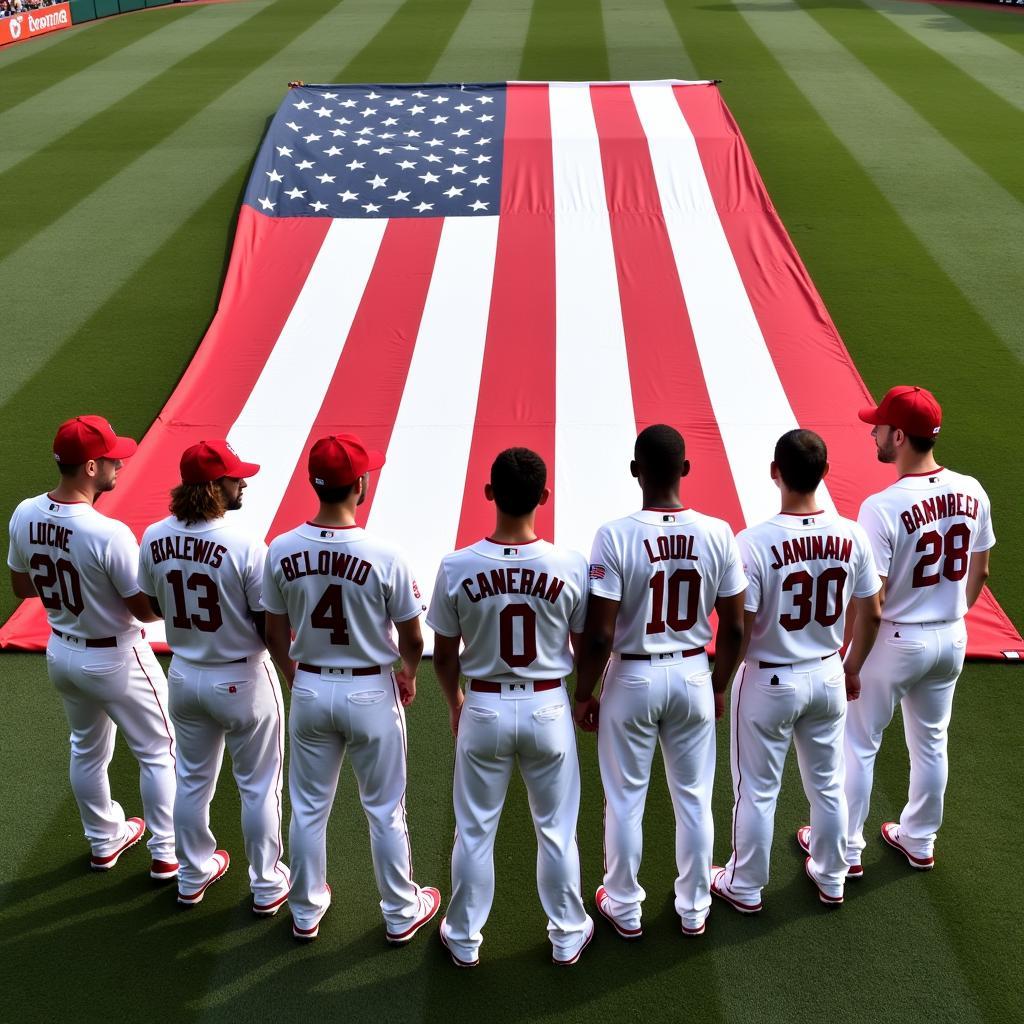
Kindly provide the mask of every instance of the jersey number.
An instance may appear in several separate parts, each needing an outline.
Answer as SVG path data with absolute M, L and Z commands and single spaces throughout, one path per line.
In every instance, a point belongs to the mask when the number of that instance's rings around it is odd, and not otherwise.
M 330 643 L 335 646 L 347 646 L 350 642 L 347 622 L 344 615 L 341 585 L 331 584 L 325 590 L 321 598 L 311 613 L 310 622 L 314 628 L 330 630 Z
M 214 580 L 205 573 L 196 572 L 189 575 L 186 580 L 182 571 L 175 569 L 166 574 L 173 593 L 174 607 L 171 623 L 174 628 L 183 630 L 194 628 L 201 632 L 209 633 L 217 631 L 224 622 L 219 601 L 219 590 Z M 186 601 L 186 590 L 197 594 L 197 605 L 202 615 L 198 612 L 189 614 Z
M 915 566 L 912 579 L 912 588 L 919 589 L 938 584 L 941 576 L 954 583 L 964 578 L 968 569 L 968 551 L 970 540 L 970 530 L 963 522 L 951 526 L 944 535 L 934 530 L 923 533 L 920 537 L 915 551 L 925 553 Z M 936 565 L 941 559 L 942 563 L 941 569 L 931 573 L 925 571 Z
M 688 568 L 677 570 L 668 576 L 666 587 L 666 574 L 664 570 L 656 572 L 648 582 L 652 592 L 651 615 L 646 627 L 646 635 L 665 633 L 667 628 L 679 632 L 691 629 L 697 620 L 701 578 L 696 569 Z M 682 588 L 685 583 L 687 590 L 685 611 L 681 611 Z
M 36 574 L 32 576 L 32 581 L 44 607 L 51 610 L 59 610 L 62 606 L 77 618 L 84 609 L 79 572 L 69 560 L 61 558 L 54 562 L 47 554 L 35 553 L 30 560 L 30 567 Z M 47 591 L 56 585 L 56 589 L 49 593 Z
M 524 603 L 512 603 L 505 606 L 499 614 L 499 651 L 501 659 L 510 667 L 519 668 L 531 665 L 537 656 L 536 629 L 536 613 L 533 608 Z M 517 618 L 521 621 L 522 637 L 522 648 L 520 652 L 516 652 L 514 623 Z
M 824 571 L 816 578 L 804 570 L 793 572 L 783 580 L 781 588 L 783 592 L 792 594 L 793 611 L 780 615 L 779 624 L 788 631 L 798 631 L 807 626 L 812 618 L 822 627 L 830 627 L 838 621 L 844 609 L 843 597 L 847 574 L 846 570 L 839 567 L 834 567 Z

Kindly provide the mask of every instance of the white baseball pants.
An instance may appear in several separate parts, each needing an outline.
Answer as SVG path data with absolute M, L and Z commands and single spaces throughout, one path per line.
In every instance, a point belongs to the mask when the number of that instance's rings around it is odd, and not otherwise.
M 705 652 L 685 659 L 680 652 L 654 662 L 612 658 L 601 691 L 598 745 L 600 769 L 605 796 L 604 885 L 609 897 L 607 911 L 626 928 L 640 928 L 642 901 L 647 897 L 638 880 L 643 844 L 642 822 L 655 748 L 660 743 L 676 821 L 676 856 L 675 907 L 686 929 L 699 928 L 711 908 L 710 873 L 713 839 L 711 798 L 715 769 L 715 728 L 714 703 L 708 659 Z
M 119 636 L 117 647 L 92 648 L 79 638 L 51 635 L 47 647 L 48 675 L 62 698 L 71 733 L 70 780 L 85 832 L 95 857 L 109 856 L 123 843 L 126 833 L 125 815 L 121 806 L 111 798 L 108 768 L 113 755 L 116 731 L 120 729 L 139 765 L 143 815 L 152 835 L 147 845 L 154 860 L 174 862 L 175 850 L 172 809 L 175 791 L 175 740 L 167 709 L 167 684 L 162 668 L 138 629 Z
M 239 664 L 205 665 L 174 656 L 168 673 L 171 715 L 177 736 L 177 794 L 173 805 L 180 892 L 188 894 L 198 891 L 216 870 L 214 855 L 217 843 L 210 827 L 210 806 L 216 789 L 226 745 L 231 754 L 232 768 L 242 802 L 242 828 L 252 890 L 256 904 L 269 905 L 287 894 L 290 878 L 284 861 L 281 822 L 284 728 L 284 713 L 278 681 L 265 652 Z
M 537 841 L 537 884 L 539 899 L 548 918 L 547 934 L 558 959 L 569 959 L 581 949 L 593 925 L 583 906 L 576 830 L 580 799 L 580 778 L 573 719 L 565 686 L 533 693 L 533 682 L 514 683 L 501 683 L 501 693 L 484 693 L 468 688 L 459 724 L 453 790 L 456 833 L 452 859 L 452 893 L 445 920 L 445 940 L 456 957 L 467 962 L 476 961 L 493 900 L 494 876 L 493 850 L 500 816 L 517 758 L 527 790 Z
M 391 667 L 383 667 L 378 676 L 353 677 L 349 671 L 323 669 L 320 674 L 297 670 L 291 696 L 289 728 L 289 788 L 292 810 L 289 839 L 292 881 L 289 907 L 298 928 L 313 928 L 331 901 L 326 882 L 326 831 L 345 753 L 350 756 L 369 830 L 372 860 L 383 915 L 388 933 L 404 933 L 421 914 L 420 888 L 413 880 L 411 848 L 406 821 L 405 797 L 407 770 L 406 721 Z
M 733 851 L 720 884 L 740 903 L 760 904 L 762 889 L 768 882 L 775 813 L 784 764 L 791 742 L 795 745 L 804 791 L 810 805 L 811 843 L 810 872 L 821 890 L 829 896 L 842 896 L 846 877 L 846 834 L 847 808 L 843 788 L 843 731 L 847 710 L 844 669 L 839 656 L 793 663 L 787 667 L 759 668 L 758 662 L 745 662 L 731 694 L 731 761 L 734 798 L 733 823 Z
M 915 857 L 932 857 L 935 839 L 943 817 L 944 794 L 948 776 L 948 732 L 956 683 L 964 662 L 966 647 L 966 628 L 963 620 L 908 625 L 883 621 L 876 643 L 861 670 L 862 694 L 851 706 L 846 729 L 846 793 L 849 806 L 848 863 L 859 864 L 865 844 L 864 827 L 869 811 L 875 760 L 882 738 L 898 704 L 902 704 L 905 737 L 910 758 L 909 798 L 900 816 L 899 840 Z

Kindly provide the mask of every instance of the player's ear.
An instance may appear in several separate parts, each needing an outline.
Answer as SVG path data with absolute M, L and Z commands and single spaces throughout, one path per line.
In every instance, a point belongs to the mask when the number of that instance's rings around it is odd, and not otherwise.
M 538 506 L 545 505 L 548 501 L 550 497 L 551 493 L 550 488 L 544 487 L 539 497 L 538 502 Z
M 827 461 L 823 469 L 822 475 L 822 479 L 828 476 L 829 471 L 830 467 Z
M 681 479 L 687 477 L 690 471 L 690 464 L 689 460 L 684 459 L 680 475 Z
M 640 478 L 640 470 L 638 465 L 635 460 L 631 460 L 630 465 L 630 470 L 631 476 L 639 480 Z
M 780 474 L 778 468 L 777 463 L 773 460 L 770 465 L 770 475 L 773 482 L 777 487 L 780 486 L 781 482 Z
M 890 428 L 890 438 L 893 445 L 897 447 L 901 446 L 905 442 L 907 435 L 901 428 Z
M 86 461 L 83 468 L 86 476 L 92 478 L 96 476 L 98 471 L 98 462 L 91 459 Z
M 494 493 L 492 485 L 489 482 L 484 485 L 484 493 L 485 499 L 489 502 L 494 502 Z

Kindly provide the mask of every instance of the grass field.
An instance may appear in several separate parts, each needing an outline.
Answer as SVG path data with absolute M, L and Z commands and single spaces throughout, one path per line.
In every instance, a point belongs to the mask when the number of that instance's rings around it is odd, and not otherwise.
M 784 221 L 867 383 L 877 396 L 894 382 L 932 386 L 947 410 L 939 460 L 980 477 L 992 495 L 999 544 L 993 556 L 993 588 L 1013 620 L 1024 623 L 1024 474 L 1017 468 L 1024 374 L 1024 173 L 1024 15 L 1005 9 L 869 0 L 239 0 L 235 3 L 170 7 L 98 22 L 0 52 L 0 280 L 3 290 L 3 372 L 0 379 L 0 516 L 53 482 L 48 446 L 57 422 L 83 411 L 103 411 L 121 432 L 142 435 L 175 385 L 214 311 L 241 191 L 258 141 L 288 82 L 718 77 Z M 345 773 L 328 841 L 335 902 L 317 944 L 295 949 L 285 914 L 268 922 L 250 916 L 235 790 L 226 776 L 214 807 L 214 827 L 236 864 L 194 913 L 177 914 L 171 890 L 150 884 L 143 850 L 134 851 L 108 876 L 91 876 L 66 773 L 67 729 L 40 656 L 1 657 L 0 950 L 5 980 L 0 1020 L 304 1020 L 330 1016 L 389 1021 L 761 1020 L 768 1021 L 1020 1021 L 1024 901 L 1014 885 L 1024 822 L 1018 742 L 1024 677 L 1013 667 L 973 665 L 962 675 L 952 736 L 953 771 L 936 871 L 919 876 L 878 842 L 865 851 L 866 875 L 838 914 L 823 911 L 805 877 L 791 831 L 805 821 L 806 803 L 791 770 L 779 806 L 773 876 L 764 913 L 751 921 L 716 906 L 704 939 L 683 941 L 671 904 L 672 818 L 659 769 L 647 810 L 645 871 L 647 937 L 629 947 L 603 928 L 577 970 L 552 970 L 533 878 L 534 841 L 522 785 L 513 787 L 497 844 L 498 890 L 478 972 L 455 973 L 430 929 L 403 951 L 384 945 L 362 817 L 350 773 Z M 452 746 L 433 676 L 425 668 L 410 716 L 409 816 L 418 879 L 449 890 Z M 579 831 L 586 893 L 601 880 L 601 794 L 592 739 L 581 738 L 585 801 Z M 897 814 L 906 783 L 906 756 L 895 724 L 880 755 L 872 822 Z M 715 800 L 719 857 L 726 855 L 730 802 L 726 726 L 722 723 Z M 117 794 L 132 814 L 138 802 L 133 762 L 120 748 L 113 769 Z M 15 606 L 3 591 L 0 618 Z

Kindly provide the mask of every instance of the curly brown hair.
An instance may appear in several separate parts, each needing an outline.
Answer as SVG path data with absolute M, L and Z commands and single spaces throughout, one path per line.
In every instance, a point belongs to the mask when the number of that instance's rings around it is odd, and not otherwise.
M 172 514 L 187 525 L 213 520 L 222 517 L 226 511 L 226 503 L 222 490 L 215 481 L 195 484 L 182 483 L 172 489 L 169 509 Z

